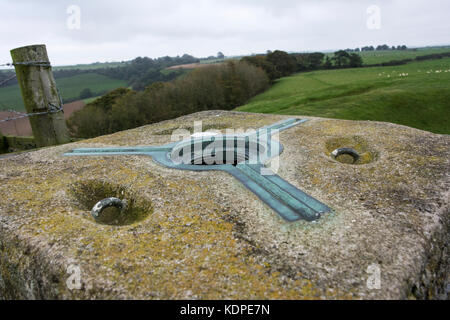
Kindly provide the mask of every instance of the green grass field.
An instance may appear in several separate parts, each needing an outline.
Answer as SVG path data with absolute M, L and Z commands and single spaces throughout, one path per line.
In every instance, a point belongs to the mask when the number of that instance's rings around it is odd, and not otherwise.
M 61 66 L 53 66 L 52 68 L 55 70 L 69 70 L 73 69 L 88 70 L 98 69 L 105 68 L 110 68 L 123 66 L 129 63 L 129 62 L 106 62 L 102 63 L 82 64 L 73 65 Z
M 236 108 L 240 111 L 284 114 L 291 115 L 306 115 L 342 119 L 383 121 L 401 124 L 437 133 L 450 134 L 450 58 L 444 59 L 416 62 L 394 67 L 378 67 L 321 71 L 302 73 L 293 76 L 280 79 L 271 89 L 255 97 L 247 105 Z
M 359 52 L 358 54 L 362 57 L 364 65 L 370 65 L 382 63 L 387 62 L 394 60 L 413 59 L 419 56 L 442 53 L 450 52 L 450 46 L 446 47 L 438 47 L 422 48 L 403 50 L 369 51 Z M 330 58 L 333 57 L 333 53 L 326 53 Z
M 122 86 L 127 86 L 126 82 L 124 81 L 113 79 L 105 76 L 92 73 L 86 73 L 70 77 L 58 79 L 56 81 L 62 97 L 65 99 L 70 100 L 78 98 L 82 89 L 89 88 L 95 95 L 106 91 L 109 91 Z M 9 86 L 0 88 L 0 110 L 8 109 L 12 109 L 20 111 L 24 110 L 20 89 L 17 84 L 12 86 Z

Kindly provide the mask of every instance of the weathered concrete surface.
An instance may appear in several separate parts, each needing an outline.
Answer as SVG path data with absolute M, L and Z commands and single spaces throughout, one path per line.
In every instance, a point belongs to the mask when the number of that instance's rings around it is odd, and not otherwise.
M 84 157 L 62 157 L 64 152 L 81 147 L 159 145 L 170 141 L 169 133 L 179 127 L 193 127 L 193 120 L 204 120 L 204 127 L 231 128 L 257 128 L 287 117 L 282 116 L 224 112 L 203 112 L 174 120 L 68 145 L 43 149 L 0 160 L 0 298 L 72 298 L 207 299 L 226 298 L 247 299 L 360 298 L 365 299 L 446 298 L 445 288 L 449 275 L 449 181 L 450 137 L 385 123 L 348 121 L 313 118 L 306 123 L 281 133 L 280 140 L 285 149 L 281 156 L 280 176 L 333 208 L 335 212 L 314 223 L 302 222 L 288 224 L 227 173 L 178 171 L 165 168 L 144 156 Z M 88 206 L 99 197 L 117 195 L 130 200 L 142 215 L 132 225 L 112 226 L 98 224 L 90 216 Z M 343 164 L 331 159 L 329 154 L 335 146 L 352 146 L 363 153 L 364 165 Z M 381 272 L 381 290 L 367 289 L 368 265 L 377 264 Z M 66 284 L 74 265 L 80 267 L 82 289 L 69 290 Z

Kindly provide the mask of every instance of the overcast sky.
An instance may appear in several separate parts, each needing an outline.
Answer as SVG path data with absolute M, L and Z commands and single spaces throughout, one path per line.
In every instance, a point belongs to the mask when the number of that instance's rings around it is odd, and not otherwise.
M 328 50 L 379 44 L 418 46 L 450 44 L 450 1 L 444 0 L 243 0 L 144 0 L 0 0 L 0 64 L 11 61 L 9 49 L 32 44 L 46 44 L 53 65 L 129 60 L 139 56 L 158 57 L 168 55 L 173 56 L 187 53 L 200 57 L 215 55 L 220 51 L 229 56 L 264 52 L 268 50 L 303 51 Z

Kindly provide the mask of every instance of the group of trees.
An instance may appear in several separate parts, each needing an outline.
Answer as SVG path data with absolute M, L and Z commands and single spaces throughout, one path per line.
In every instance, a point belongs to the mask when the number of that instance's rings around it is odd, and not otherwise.
M 215 109 L 222 109 L 229 110 L 243 104 L 253 96 L 265 90 L 269 84 L 269 80 L 266 74 L 262 69 L 244 62 L 230 61 L 224 64 L 214 65 L 197 69 L 171 82 L 155 82 L 141 91 L 137 91 L 125 88 L 119 88 L 94 101 L 81 110 L 77 111 L 68 121 L 68 126 L 75 137 L 88 138 L 128 129 L 177 117 L 182 115 L 200 111 Z
M 355 53 L 348 53 L 347 51 L 341 50 L 336 52 L 335 52 L 333 58 L 332 56 L 331 61 L 333 61 L 335 66 L 339 68 L 346 67 L 354 68 L 357 67 L 361 67 L 363 63 L 361 56 Z
M 203 61 L 208 61 L 221 60 L 225 59 L 225 55 L 220 51 L 219 51 L 216 56 L 212 55 L 205 58 L 202 58 Z
M 145 87 L 155 82 L 170 81 L 178 77 L 184 71 L 180 70 L 173 70 L 170 72 L 164 72 L 165 69 L 172 66 L 184 64 L 197 63 L 200 61 L 199 59 L 187 54 L 182 55 L 184 56 L 170 57 L 169 56 L 153 59 L 146 57 L 139 57 L 131 61 L 124 66 L 105 68 L 98 69 L 94 72 L 116 79 L 128 81 L 126 83 L 135 90 L 144 90 Z
M 90 98 L 94 96 L 94 93 L 88 88 L 86 88 L 82 90 L 79 95 L 79 99 L 83 100 L 84 99 Z
M 296 72 L 326 69 L 356 67 L 362 66 L 363 60 L 357 53 L 349 53 L 344 50 L 336 51 L 332 57 L 330 57 L 321 52 L 309 53 L 297 53 L 289 54 L 283 51 L 276 50 L 263 55 L 259 55 L 244 57 L 242 60 L 261 68 L 265 71 L 271 80 L 292 74 Z
M 382 44 L 384 45 L 379 45 L 375 48 L 374 46 L 366 46 L 361 48 L 351 49 L 347 49 L 344 51 L 348 51 L 350 52 L 355 51 L 353 52 L 368 51 L 374 51 L 393 50 L 406 50 L 408 49 L 406 45 L 391 46 L 390 46 L 386 44 Z

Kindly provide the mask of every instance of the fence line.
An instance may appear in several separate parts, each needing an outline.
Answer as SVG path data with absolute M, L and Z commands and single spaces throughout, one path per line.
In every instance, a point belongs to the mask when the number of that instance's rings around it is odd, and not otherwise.
M 14 79 L 15 77 L 16 79 L 16 74 L 15 74 L 10 77 L 0 82 L 0 87 L 1 87 L 8 82 Z
M 0 123 L 19 119 L 27 117 L 50 114 L 59 112 L 63 111 L 62 101 L 60 106 L 55 106 L 54 104 L 50 103 L 49 104 L 49 111 L 30 113 L 22 113 L 12 110 L 2 110 L 5 111 L 12 112 L 17 114 L 21 115 L 17 117 L 8 117 L 4 119 L 0 120 Z

